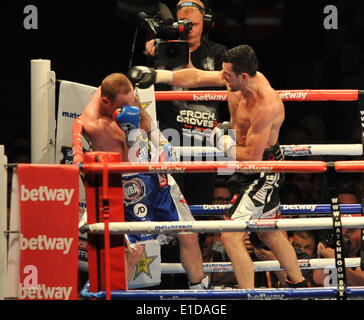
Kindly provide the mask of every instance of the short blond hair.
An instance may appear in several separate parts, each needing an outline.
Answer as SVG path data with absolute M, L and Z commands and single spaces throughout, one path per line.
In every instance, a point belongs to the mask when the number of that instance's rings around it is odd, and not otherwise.
M 101 96 L 103 97 L 107 97 L 110 101 L 114 101 L 116 97 L 119 93 L 126 94 L 128 94 L 132 89 L 132 85 L 130 81 L 124 74 L 120 73 L 112 73 L 104 78 L 101 84 Z

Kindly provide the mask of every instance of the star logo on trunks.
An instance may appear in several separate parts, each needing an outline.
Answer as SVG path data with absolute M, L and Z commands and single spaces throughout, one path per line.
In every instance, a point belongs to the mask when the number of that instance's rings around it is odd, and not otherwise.
M 144 251 L 142 256 L 136 267 L 136 268 L 133 280 L 135 280 L 139 275 L 143 273 L 147 275 L 148 277 L 152 279 L 152 277 L 150 267 L 151 263 L 158 257 L 156 256 L 147 256 L 145 251 Z

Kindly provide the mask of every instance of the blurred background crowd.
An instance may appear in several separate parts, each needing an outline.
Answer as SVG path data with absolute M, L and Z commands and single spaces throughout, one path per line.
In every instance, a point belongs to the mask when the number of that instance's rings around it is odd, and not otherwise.
M 145 64 L 144 47 L 147 35 L 140 29 L 136 39 L 134 55 L 132 55 L 133 36 L 140 23 L 137 16 L 138 12 L 152 13 L 156 2 L 151 0 L 111 0 L 106 2 L 72 1 L 45 2 L 41 1 L 5 1 L 1 2 L 0 37 L 2 44 L 2 58 L 0 63 L 2 76 L 2 109 L 0 143 L 5 145 L 10 161 L 17 161 L 17 149 L 25 147 L 30 131 L 30 59 L 50 59 L 57 78 L 97 86 L 105 75 L 116 71 L 127 72 L 131 58 L 134 65 Z M 210 0 L 205 3 L 213 12 L 215 26 L 209 35 L 210 39 L 224 45 L 228 48 L 244 43 L 250 44 L 257 52 L 260 62 L 260 70 L 269 78 L 274 89 L 339 89 L 343 88 L 358 89 L 363 87 L 363 27 L 364 3 L 338 0 L 332 1 L 300 0 L 295 1 L 279 0 L 228 0 L 224 1 Z M 355 102 L 327 102 L 297 103 L 286 103 L 287 119 L 282 129 L 281 144 L 317 143 L 360 143 L 359 119 Z M 38 29 L 25 29 L 23 23 L 26 16 L 23 9 L 31 3 L 38 9 Z M 325 29 L 323 22 L 327 15 L 323 9 L 328 5 L 334 5 L 338 11 L 337 29 Z M 164 0 L 173 13 L 177 1 Z

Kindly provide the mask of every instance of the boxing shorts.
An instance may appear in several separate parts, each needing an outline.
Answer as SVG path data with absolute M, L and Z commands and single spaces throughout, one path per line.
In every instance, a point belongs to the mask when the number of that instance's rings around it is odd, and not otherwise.
M 236 173 L 228 180 L 228 186 L 233 197 L 231 201 L 232 206 L 227 211 L 225 214 L 226 219 L 239 220 L 262 219 L 275 219 L 280 218 L 281 214 L 280 209 L 280 205 L 279 190 L 284 181 L 284 174 L 280 173 L 266 173 L 265 172 L 252 174 Z M 284 160 L 284 156 L 281 150 L 278 141 L 275 146 L 265 149 L 263 156 L 263 160 Z
M 129 175 L 123 175 L 124 205 L 125 221 L 138 221 L 142 222 L 151 221 L 194 221 L 192 214 L 177 184 L 171 175 L 167 174 L 133 174 Z M 129 234 L 128 238 L 131 244 L 160 238 L 158 234 Z

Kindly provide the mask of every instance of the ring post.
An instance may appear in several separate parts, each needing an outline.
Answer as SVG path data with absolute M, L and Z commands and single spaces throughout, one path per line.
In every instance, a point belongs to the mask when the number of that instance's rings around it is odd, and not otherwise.
M 5 154 L 5 150 L 3 145 L 0 145 L 0 300 L 3 300 L 6 294 L 7 286 L 5 285 L 7 282 L 7 240 L 6 236 L 7 224 L 7 172 L 6 166 L 7 162 L 7 158 Z
M 105 225 L 104 243 L 105 251 L 105 282 L 106 300 L 111 300 L 111 286 L 110 253 L 110 244 L 109 221 L 109 208 L 108 185 L 109 184 L 108 177 L 108 173 L 107 166 L 108 160 L 104 158 L 101 159 L 104 164 L 104 169 L 102 175 L 103 184 L 102 187 L 102 207 L 103 217 Z
M 358 95 L 358 105 L 359 117 L 361 124 L 361 138 L 363 152 L 364 150 L 364 92 L 363 90 L 359 90 Z M 361 239 L 360 254 L 361 262 L 360 267 L 363 272 L 364 268 L 364 231 L 362 228 L 361 231 Z M 360 201 L 361 199 L 362 208 L 361 215 L 364 216 L 364 196 L 362 193 Z M 361 175 L 361 181 L 364 182 L 364 175 L 362 172 Z
M 91 163 L 102 163 L 104 171 L 98 173 L 94 172 L 86 173 L 84 181 L 86 192 L 86 197 L 87 215 L 88 223 L 100 222 L 107 228 L 111 222 L 124 222 L 124 213 L 122 181 L 122 177 L 121 173 L 110 173 L 107 164 L 114 162 L 120 162 L 121 158 L 119 153 L 107 152 L 86 152 L 84 159 L 84 165 Z M 90 288 L 90 292 L 97 292 L 101 290 L 105 290 L 111 292 L 111 290 L 127 290 L 124 237 L 117 235 L 99 235 L 88 233 L 88 257 Z
M 31 162 L 49 164 L 55 163 L 55 133 L 56 129 L 55 110 L 55 73 L 50 68 L 50 60 L 36 59 L 38 60 L 31 60 Z

